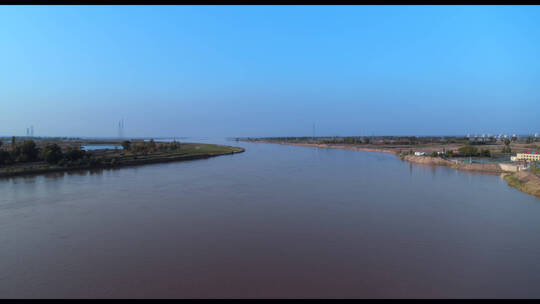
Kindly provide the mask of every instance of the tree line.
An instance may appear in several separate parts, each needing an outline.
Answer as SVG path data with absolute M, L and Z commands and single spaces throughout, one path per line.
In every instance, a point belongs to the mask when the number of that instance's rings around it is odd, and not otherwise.
M 123 150 L 127 152 L 131 152 L 137 154 L 145 154 L 157 152 L 171 152 L 179 150 L 181 146 L 180 142 L 175 141 L 167 143 L 156 143 L 152 138 L 148 141 L 144 142 L 133 142 L 126 140 L 121 143 Z
M 96 165 L 99 160 L 94 158 L 92 154 L 78 148 L 67 147 L 65 151 L 62 151 L 61 147 L 54 143 L 45 145 L 43 148 L 39 148 L 33 140 L 25 140 L 20 143 L 15 143 L 14 137 L 12 140 L 11 150 L 9 151 L 2 149 L 2 144 L 0 141 L 0 165 L 8 165 L 18 163 L 26 163 L 31 162 L 44 161 L 50 164 L 56 164 L 64 166 L 81 165 L 83 162 L 89 165 Z

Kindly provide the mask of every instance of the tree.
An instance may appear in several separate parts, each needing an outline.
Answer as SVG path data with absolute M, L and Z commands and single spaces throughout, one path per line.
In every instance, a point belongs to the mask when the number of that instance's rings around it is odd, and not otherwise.
M 471 145 L 467 145 L 458 149 L 460 153 L 464 156 L 477 156 L 478 154 L 478 149 L 475 147 Z
M 529 136 L 526 141 L 526 143 L 532 143 L 533 142 L 533 138 Z
M 3 143 L 4 142 L 0 141 L 0 147 L 2 147 Z
M 42 149 L 41 156 L 44 160 L 50 164 L 55 164 L 59 162 L 62 159 L 63 155 L 60 147 L 56 144 L 48 144 Z
M 2 150 L 0 150 L 0 165 L 4 165 L 5 164 L 11 163 L 11 157 L 9 152 Z
M 14 150 L 12 150 L 12 159 L 13 159 L 17 162 L 28 162 L 37 160 L 39 155 L 39 150 L 33 140 L 25 140 L 23 143 L 15 146 Z
M 366 138 L 365 136 L 364 141 L 365 144 L 369 144 L 370 142 L 370 140 L 367 136 Z
M 430 155 L 432 157 L 437 157 L 438 155 L 437 151 L 433 151 Z
M 15 147 L 16 142 L 15 137 L 16 136 L 12 136 L 11 142 L 11 146 L 13 150 Z
M 64 158 L 70 161 L 75 161 L 81 159 L 85 156 L 86 152 L 87 151 L 81 150 L 78 148 L 73 149 L 75 148 L 68 147 L 64 156 Z
M 505 138 L 504 141 L 504 145 L 508 146 L 509 145 L 511 141 L 507 138 Z
M 125 151 L 129 151 L 131 147 L 131 142 L 127 140 L 124 141 L 123 140 L 121 144 L 122 146 Z
M 487 157 L 491 157 L 491 154 L 489 149 L 482 149 L 480 153 L 481 156 Z

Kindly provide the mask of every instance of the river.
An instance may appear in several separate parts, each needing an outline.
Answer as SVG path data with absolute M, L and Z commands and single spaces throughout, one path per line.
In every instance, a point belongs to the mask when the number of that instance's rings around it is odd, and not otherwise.
M 164 298 L 171 297 L 194 298 L 252 297 L 335 298 L 411 298 L 540 297 L 540 200 L 510 187 L 498 176 L 467 173 L 446 168 L 416 165 L 402 161 L 390 154 L 357 151 L 208 140 L 247 148 L 244 153 L 199 160 L 88 172 L 59 173 L 41 176 L 0 179 L 0 297 L 49 298 L 67 297 L 86 298 Z

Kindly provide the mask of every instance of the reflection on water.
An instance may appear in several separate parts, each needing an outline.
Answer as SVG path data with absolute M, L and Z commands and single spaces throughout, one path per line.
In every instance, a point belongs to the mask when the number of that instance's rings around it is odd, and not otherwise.
M 244 153 L 194 161 L 160 164 L 111 170 L 75 171 L 0 180 L 0 297 L 376 297 L 540 297 L 540 244 L 537 240 L 540 229 L 540 200 L 508 187 L 500 177 L 403 162 L 392 155 L 355 151 L 234 142 L 226 143 L 246 147 Z

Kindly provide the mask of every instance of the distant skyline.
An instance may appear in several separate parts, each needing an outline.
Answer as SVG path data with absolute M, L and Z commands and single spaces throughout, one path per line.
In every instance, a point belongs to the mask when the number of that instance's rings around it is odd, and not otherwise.
M 236 137 L 311 136 L 315 125 L 316 136 L 406 135 L 529 134 L 540 133 L 540 7 L 536 6 L 0 6 L 0 136 L 24 136 L 32 125 L 36 136 L 116 137 L 119 133 L 119 121 L 124 120 L 122 131 L 125 137 Z

